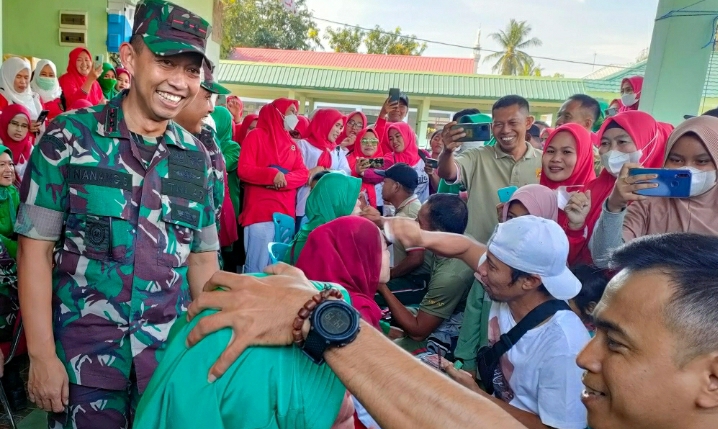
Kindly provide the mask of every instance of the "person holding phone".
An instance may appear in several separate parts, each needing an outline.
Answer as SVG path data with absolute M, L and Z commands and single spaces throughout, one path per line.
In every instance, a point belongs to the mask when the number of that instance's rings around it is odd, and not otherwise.
M 379 209 L 383 206 L 382 192 L 383 182 L 375 184 L 364 180 L 363 176 L 366 170 L 371 168 L 371 160 L 381 160 L 383 169 L 383 156 L 378 136 L 373 128 L 366 128 L 358 133 L 356 137 L 357 144 L 354 150 L 346 158 L 353 176 L 362 178 L 362 192 L 366 192 L 368 204 L 373 207 Z
M 49 60 L 43 59 L 38 62 L 32 76 L 30 84 L 33 91 L 38 94 L 43 105 L 43 109 L 48 111 L 47 120 L 51 121 L 53 119 L 64 111 L 61 98 L 62 92 L 57 75 L 57 70 L 55 64 Z
M 608 254 L 614 249 L 629 241 L 647 235 L 675 232 L 691 232 L 718 236 L 718 187 L 716 187 L 716 167 L 718 163 L 718 118 L 707 116 L 699 116 L 687 120 L 677 127 L 671 135 L 667 144 L 664 168 L 690 171 L 692 177 L 689 198 L 650 197 L 638 194 L 640 190 L 658 186 L 651 182 L 655 175 L 631 175 L 630 169 L 640 167 L 636 164 L 627 164 L 623 166 L 615 185 L 605 204 L 601 206 L 602 210 L 589 245 L 594 260 L 598 266 L 605 267 Z
M 102 64 L 94 64 L 89 50 L 83 47 L 78 47 L 71 51 L 69 55 L 69 59 L 66 73 L 59 77 L 59 81 L 65 101 L 65 105 L 69 110 L 69 107 L 74 105 L 77 100 L 83 99 L 89 102 L 93 105 L 104 103 L 105 98 L 98 80 L 103 73 Z
M 390 89 L 390 95 L 384 103 L 381 109 L 376 122 L 374 128 L 379 136 L 383 153 L 389 153 L 393 150 L 386 133 L 387 127 L 393 123 L 403 122 L 407 116 L 409 111 L 409 96 L 395 88 L 392 92 Z

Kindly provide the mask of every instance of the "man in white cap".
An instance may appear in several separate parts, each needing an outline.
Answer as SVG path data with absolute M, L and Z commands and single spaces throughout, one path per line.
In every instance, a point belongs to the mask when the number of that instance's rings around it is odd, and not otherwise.
M 581 284 L 566 266 L 569 247 L 566 235 L 556 222 L 528 215 L 513 219 L 497 226 L 487 245 L 480 244 L 465 236 L 438 232 L 421 231 L 409 222 L 392 222 L 390 230 L 385 229 L 388 238 L 406 245 L 419 245 L 445 257 L 460 258 L 475 270 L 486 292 L 493 301 L 489 317 L 488 337 L 492 346 L 479 351 L 479 377 L 483 372 L 482 385 L 495 396 L 490 396 L 479 388 L 473 376 L 450 365 L 445 367 L 448 375 L 467 387 L 491 399 L 528 428 L 584 429 L 587 425 L 586 410 L 579 399 L 583 388 L 581 381 L 582 370 L 576 364 L 576 357 L 591 338 L 579 318 L 564 301 L 574 298 L 581 289 Z M 523 335 L 511 330 L 519 324 L 525 327 Z

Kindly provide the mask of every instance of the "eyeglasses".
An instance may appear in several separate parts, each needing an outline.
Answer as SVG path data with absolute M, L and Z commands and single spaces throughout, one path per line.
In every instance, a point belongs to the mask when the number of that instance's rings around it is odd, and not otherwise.
M 351 120 L 347 122 L 347 127 L 356 128 L 361 128 L 363 125 L 363 123 Z
M 16 121 L 11 120 L 10 123 L 10 125 L 23 129 L 29 129 L 29 124 L 25 123 L 20 123 Z
M 377 139 L 362 139 L 361 142 L 362 145 L 369 146 L 378 146 L 379 142 L 379 140 Z

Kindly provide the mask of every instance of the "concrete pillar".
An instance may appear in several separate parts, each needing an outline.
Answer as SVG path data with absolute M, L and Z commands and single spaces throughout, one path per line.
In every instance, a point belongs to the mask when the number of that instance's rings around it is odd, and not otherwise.
M 315 108 L 315 99 L 313 98 L 308 98 L 306 99 L 307 103 L 305 114 L 308 116 L 312 114 L 314 112 Z
M 416 129 L 418 139 L 417 143 L 419 147 L 423 147 L 427 145 L 427 131 L 429 119 L 429 114 L 431 103 L 430 97 L 428 97 L 423 99 L 418 109 Z
M 710 57 L 713 51 L 712 40 L 716 30 L 714 23 L 715 14 L 703 15 L 694 12 L 699 11 L 718 11 L 718 0 L 705 0 L 696 4 L 695 0 L 660 0 L 649 53 L 639 108 L 653 115 L 657 120 L 671 123 L 675 125 L 681 122 L 685 114 L 698 114 L 706 79 Z
M 306 95 L 301 94 L 298 96 L 299 106 L 299 114 L 304 114 L 304 113 L 306 109 Z

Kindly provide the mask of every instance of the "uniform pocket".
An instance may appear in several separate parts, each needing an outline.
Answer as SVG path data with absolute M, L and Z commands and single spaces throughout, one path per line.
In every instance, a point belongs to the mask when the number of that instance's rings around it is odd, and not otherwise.
M 171 267 L 182 267 L 186 265 L 191 249 L 195 233 L 199 231 L 203 214 L 204 206 L 196 204 L 191 205 L 184 199 L 162 195 L 161 221 L 163 225 L 159 230 L 165 234 L 158 239 L 158 264 Z

